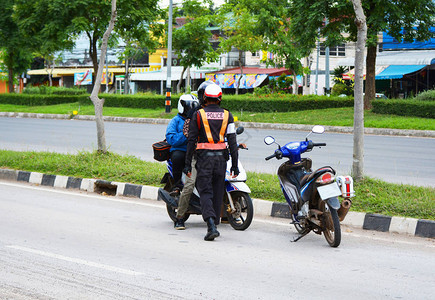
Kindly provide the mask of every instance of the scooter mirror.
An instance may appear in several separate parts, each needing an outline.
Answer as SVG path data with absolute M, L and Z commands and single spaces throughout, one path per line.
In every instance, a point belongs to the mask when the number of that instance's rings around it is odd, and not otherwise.
M 238 135 L 244 132 L 244 127 L 243 126 L 239 126 L 236 130 L 236 134 Z
M 271 136 L 266 136 L 264 139 L 264 141 L 266 145 L 270 145 L 274 143 L 275 141 L 275 139 Z
M 323 126 L 319 125 L 315 125 L 312 129 L 312 132 L 317 134 L 321 134 L 324 133 L 325 129 Z

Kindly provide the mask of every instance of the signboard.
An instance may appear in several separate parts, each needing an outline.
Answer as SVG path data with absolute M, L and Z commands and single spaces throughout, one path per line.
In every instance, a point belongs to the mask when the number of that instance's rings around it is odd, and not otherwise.
M 91 85 L 92 83 L 92 71 L 90 70 L 85 71 L 87 72 L 74 73 L 74 85 Z
M 106 73 L 107 72 L 103 71 L 101 84 L 105 85 L 106 83 Z M 113 75 L 115 75 L 111 72 L 108 73 L 109 84 L 113 84 Z

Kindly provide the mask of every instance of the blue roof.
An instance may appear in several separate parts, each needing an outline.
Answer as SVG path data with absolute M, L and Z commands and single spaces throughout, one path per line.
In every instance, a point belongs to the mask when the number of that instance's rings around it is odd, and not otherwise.
M 420 70 L 426 66 L 427 65 L 390 65 L 380 73 L 374 77 L 376 80 L 391 79 L 399 79 L 403 77 L 403 75 L 412 73 L 417 71 Z

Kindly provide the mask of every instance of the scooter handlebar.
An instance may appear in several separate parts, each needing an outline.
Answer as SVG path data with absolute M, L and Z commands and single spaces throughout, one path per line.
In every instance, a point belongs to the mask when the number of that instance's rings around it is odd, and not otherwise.
M 269 160 L 275 157 L 277 155 L 275 153 L 265 158 L 265 160 Z
M 326 146 L 326 143 L 313 143 L 313 147 L 317 147 Z
M 276 152 L 275 153 L 265 158 L 265 160 L 269 160 L 275 157 L 278 159 L 281 159 L 283 157 L 283 153 L 278 149 L 274 151 Z

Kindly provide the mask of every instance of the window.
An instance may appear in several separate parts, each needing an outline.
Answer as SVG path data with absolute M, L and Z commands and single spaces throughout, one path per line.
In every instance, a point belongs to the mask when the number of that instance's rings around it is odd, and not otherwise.
M 251 52 L 253 58 L 254 57 L 259 57 L 260 56 L 260 52 L 258 51 L 254 52 Z
M 345 56 L 345 44 L 341 44 L 341 45 L 329 47 L 329 55 L 332 56 Z M 326 55 L 326 48 L 324 44 L 322 43 L 320 46 L 320 55 Z

